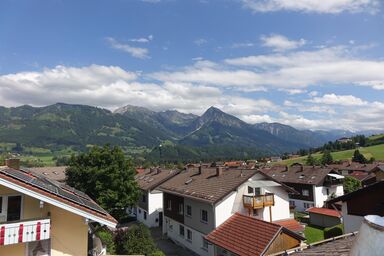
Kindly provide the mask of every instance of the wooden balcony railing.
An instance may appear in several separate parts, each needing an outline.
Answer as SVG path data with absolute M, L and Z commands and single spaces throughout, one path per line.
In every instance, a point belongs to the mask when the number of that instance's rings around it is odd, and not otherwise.
M 270 206 L 274 206 L 274 194 L 270 193 L 268 193 L 264 195 L 256 195 L 252 196 L 248 195 L 243 195 L 243 204 L 245 208 L 258 209 Z
M 51 226 L 50 219 L 36 219 L 32 220 L 26 220 L 16 221 L 5 223 L 0 223 L 0 246 L 35 241 L 49 239 L 50 237 L 50 230 Z

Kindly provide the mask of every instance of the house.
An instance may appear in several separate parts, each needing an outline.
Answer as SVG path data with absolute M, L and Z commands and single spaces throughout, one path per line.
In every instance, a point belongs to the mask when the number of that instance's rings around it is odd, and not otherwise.
M 352 142 L 352 139 L 351 138 L 343 137 L 336 140 L 338 141 L 336 142 L 343 143 L 341 144 L 345 143 Z
M 343 194 L 343 186 L 342 182 L 344 177 L 338 174 L 331 168 L 319 166 L 304 166 L 300 164 L 296 164 L 290 167 L 286 166 L 277 166 L 261 169 L 261 171 L 276 180 L 283 183 L 300 193 L 298 194 L 290 194 L 290 203 L 291 209 L 298 211 L 304 211 L 311 207 L 323 207 L 325 201 L 334 196 L 339 196 Z
M 381 164 L 377 166 L 372 170 L 372 172 L 375 176 L 377 181 L 383 181 L 384 179 L 384 164 Z
M 332 168 L 340 174 L 343 175 L 347 175 L 352 173 L 356 171 L 368 173 L 371 173 L 378 165 L 377 163 L 367 164 L 363 164 L 355 162 L 344 162 L 346 163 L 338 164 L 334 164 L 327 166 L 331 168 Z
M 156 188 L 161 184 L 179 173 L 179 171 L 175 170 L 163 170 L 159 168 L 150 168 L 136 175 L 135 178 L 136 181 L 141 190 L 141 197 L 137 204 L 136 209 L 134 209 L 135 215 L 136 213 L 137 220 L 149 227 L 155 227 L 162 226 L 163 202 L 163 193 Z
M 217 168 L 198 168 L 185 170 L 159 186 L 159 190 L 163 191 L 164 217 L 163 233 L 176 243 L 191 250 L 199 255 L 214 255 L 214 248 L 208 242 L 205 237 L 222 224 L 236 212 L 270 222 L 290 218 L 288 192 L 296 192 L 255 169 L 226 169 L 218 166 Z
M 353 171 L 353 172 L 347 175 L 344 176 L 347 177 L 352 177 L 360 181 L 360 182 L 363 187 L 374 183 L 376 182 L 376 176 L 374 173 L 370 173 L 359 171 Z
M 6 161 L 7 166 L 0 167 L 0 255 L 12 256 L 29 255 L 48 255 L 57 256 L 66 255 L 70 256 L 88 255 L 88 233 L 89 223 L 94 222 L 111 227 L 116 227 L 117 221 L 85 194 L 66 185 L 30 171 L 20 169 L 18 159 L 11 159 Z
M 355 191 L 333 199 L 328 201 L 328 204 L 333 204 L 337 202 L 342 202 L 342 214 L 345 233 L 356 232 L 360 227 L 363 220 L 364 216 L 369 215 L 375 215 L 384 216 L 384 181 L 380 181 L 373 184 L 360 189 Z
M 301 245 L 301 243 L 305 238 L 279 225 L 247 216 L 237 213 L 235 213 L 216 229 L 206 236 L 206 240 L 214 246 L 213 255 L 225 255 L 252 256 L 267 255 L 297 247 Z
M 309 214 L 309 220 L 310 224 L 322 227 L 331 227 L 337 225 L 341 223 L 341 214 L 339 211 L 332 209 L 313 207 L 310 208 L 306 210 Z
M 64 183 L 66 178 L 65 172 L 67 167 L 68 166 L 55 166 L 51 167 L 37 167 L 29 168 L 27 169 L 33 172 L 46 177 L 52 180 L 53 180 Z

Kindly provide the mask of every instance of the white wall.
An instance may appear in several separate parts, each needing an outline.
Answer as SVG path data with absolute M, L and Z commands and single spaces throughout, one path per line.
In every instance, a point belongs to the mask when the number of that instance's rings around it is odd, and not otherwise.
M 364 218 L 362 216 L 350 215 L 348 214 L 347 209 L 347 204 L 348 203 L 344 202 L 342 204 L 342 215 L 343 219 L 342 219 L 344 226 L 344 231 L 345 233 L 349 233 L 353 232 L 358 231 L 361 225 Z
M 238 198 L 237 195 L 238 195 L 237 191 L 233 191 L 229 196 L 225 197 L 225 199 L 215 206 L 215 229 L 219 226 L 234 214 L 233 208 L 235 204 L 236 199 Z
M 202 256 L 209 256 L 214 255 L 214 250 L 213 245 L 208 245 L 208 250 L 202 249 L 203 243 L 203 238 L 205 235 L 195 230 L 190 227 L 186 226 L 167 217 L 164 217 L 165 221 L 164 226 L 168 237 L 173 241 L 180 246 L 187 248 L 192 251 Z M 187 240 L 187 231 L 188 229 L 192 231 L 192 240 L 190 241 Z M 179 235 L 179 227 L 180 225 L 184 226 L 184 236 Z
M 304 204 L 304 203 L 309 204 L 314 206 L 314 202 L 312 201 L 301 200 L 297 199 L 293 199 L 291 198 L 290 200 L 295 202 L 295 211 L 303 212 L 309 207 L 305 207 Z
M 162 192 L 156 191 L 151 191 L 151 192 L 147 194 L 148 202 L 148 207 L 147 218 L 145 221 L 144 216 L 144 212 L 147 211 L 143 209 L 138 206 L 136 211 L 137 215 L 137 220 L 142 223 L 149 227 L 158 227 L 159 225 L 159 212 L 162 212 L 163 202 L 163 196 Z
M 270 193 L 274 193 L 274 195 L 275 205 L 271 207 L 272 217 L 272 221 L 282 220 L 285 219 L 289 219 L 290 217 L 289 199 L 288 194 L 281 186 L 277 187 L 267 187 L 265 188 L 265 192 Z M 267 207 L 263 209 L 262 217 L 263 215 L 263 220 L 268 221 L 270 221 L 270 212 L 269 207 Z
M 343 189 L 343 185 L 334 185 L 329 187 L 321 186 L 314 186 L 314 202 L 316 207 L 323 207 L 324 205 L 324 201 L 327 201 L 330 196 L 331 196 L 334 192 L 336 196 L 340 196 L 344 194 Z M 329 190 L 329 194 L 327 196 L 327 189 Z

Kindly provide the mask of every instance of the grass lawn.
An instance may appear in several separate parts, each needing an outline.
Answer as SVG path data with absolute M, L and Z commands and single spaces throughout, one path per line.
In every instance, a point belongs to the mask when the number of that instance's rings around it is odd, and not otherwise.
M 319 241 L 324 240 L 324 228 L 316 226 L 308 225 L 305 228 L 304 233 L 307 240 L 307 244 L 313 243 Z

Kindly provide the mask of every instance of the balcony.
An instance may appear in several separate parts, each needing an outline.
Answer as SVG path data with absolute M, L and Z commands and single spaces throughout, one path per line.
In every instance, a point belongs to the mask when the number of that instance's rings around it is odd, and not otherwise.
M 27 220 L 8 222 L 0 223 L 0 246 L 35 241 L 49 239 L 50 237 L 50 219 L 34 219 L 32 220 Z
M 243 204 L 245 208 L 254 209 L 258 209 L 270 206 L 274 206 L 274 194 L 270 193 L 268 193 L 264 195 L 243 195 Z

